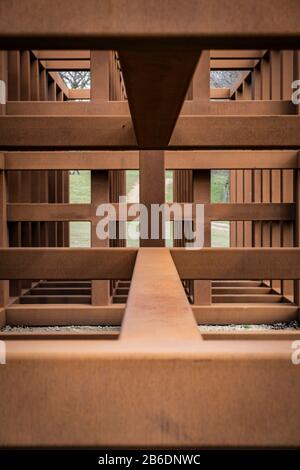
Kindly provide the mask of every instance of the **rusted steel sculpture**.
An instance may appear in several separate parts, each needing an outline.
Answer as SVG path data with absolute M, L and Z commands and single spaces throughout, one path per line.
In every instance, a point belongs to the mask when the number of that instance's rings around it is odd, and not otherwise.
M 0 104 L 0 326 L 121 325 L 121 331 L 95 334 L 0 333 L 7 350 L 7 366 L 0 366 L 0 446 L 183 447 L 195 446 L 268 447 L 300 446 L 300 370 L 291 360 L 293 340 L 300 340 L 300 332 L 204 332 L 198 324 L 258 324 L 299 320 L 300 237 L 299 172 L 300 127 L 299 106 L 292 96 L 300 76 L 300 4 L 292 0 L 252 0 L 254 13 L 250 17 L 246 1 L 193 0 L 190 6 L 179 0 L 128 0 L 118 9 L 114 0 L 73 0 L 71 15 L 64 0 L 0 1 L 0 88 L 7 91 Z M 166 248 L 163 238 L 141 240 L 139 249 L 127 248 L 123 239 L 101 240 L 97 237 L 98 204 L 111 202 L 118 213 L 117 227 L 123 227 L 118 197 L 125 195 L 125 170 L 140 169 L 140 202 L 148 206 L 165 203 L 165 169 L 174 171 L 174 202 L 204 205 L 204 249 L 187 249 L 184 238 L 174 240 L 174 248 Z M 69 202 L 69 170 L 91 170 L 91 203 L 75 204 Z M 230 171 L 230 202 L 211 203 L 211 169 Z M 69 248 L 69 221 L 88 221 L 91 225 L 91 249 Z M 230 248 L 211 248 L 211 221 L 230 221 Z M 58 71 L 91 70 L 90 89 L 68 89 Z M 239 79 L 229 88 L 210 88 L 210 70 L 239 70 Z M 173 219 L 174 229 L 184 222 Z

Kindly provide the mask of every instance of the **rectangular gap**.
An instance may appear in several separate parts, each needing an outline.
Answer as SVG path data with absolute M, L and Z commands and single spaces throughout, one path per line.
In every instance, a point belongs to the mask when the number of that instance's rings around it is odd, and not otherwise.
M 88 221 L 72 221 L 74 222 L 69 222 L 70 242 L 70 247 L 91 247 L 91 223 Z
M 91 170 L 69 170 L 69 181 L 70 185 L 69 192 L 69 202 L 74 204 L 78 203 L 78 204 L 82 203 L 91 204 Z
M 212 221 L 211 224 L 211 247 L 220 247 L 224 248 L 226 247 L 230 247 L 230 222 L 226 221 Z

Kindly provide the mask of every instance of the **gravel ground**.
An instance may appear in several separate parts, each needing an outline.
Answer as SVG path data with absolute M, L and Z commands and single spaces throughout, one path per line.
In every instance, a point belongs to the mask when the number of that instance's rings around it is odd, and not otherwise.
M 268 325 L 267 324 L 251 325 L 233 325 L 235 324 L 227 325 L 201 325 L 198 327 L 202 330 L 209 331 L 239 331 L 260 330 L 258 331 L 265 330 L 300 330 L 300 324 L 296 320 L 291 322 L 285 323 L 281 322 Z
M 120 329 L 120 327 L 112 326 L 73 326 L 75 325 L 69 326 L 55 326 L 39 327 L 17 326 L 10 326 L 8 325 L 0 329 L 0 332 L 23 333 L 43 333 L 54 332 L 52 333 L 59 332 L 77 332 L 82 333 L 105 332 L 109 331 L 110 332 L 118 332 Z
M 8 325 L 0 329 L 0 332 L 21 333 L 44 333 L 53 332 L 51 333 L 60 332 L 80 333 L 109 332 L 119 332 L 122 328 L 118 326 L 62 326 L 29 327 L 27 326 L 10 326 Z M 257 330 L 261 331 L 268 330 L 300 330 L 300 323 L 296 321 L 293 321 L 288 323 L 276 323 L 268 325 L 265 324 L 255 325 L 199 325 L 199 329 L 207 331 L 242 331 Z

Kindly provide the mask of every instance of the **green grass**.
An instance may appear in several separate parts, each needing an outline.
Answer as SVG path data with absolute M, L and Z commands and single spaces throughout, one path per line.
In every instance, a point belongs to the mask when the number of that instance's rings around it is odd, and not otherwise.
M 139 170 L 127 170 L 126 173 L 126 192 L 127 196 L 131 191 L 132 193 L 133 188 L 137 186 L 139 179 Z M 128 202 L 138 202 L 138 200 L 130 201 Z
M 70 172 L 70 203 L 91 203 L 91 172 L 88 170 L 79 171 L 75 170 Z
M 71 171 L 69 176 L 70 180 L 70 203 L 91 203 L 91 172 L 85 170 L 83 171 Z M 91 227 L 89 222 L 70 222 L 70 247 L 91 247 Z
M 229 222 L 222 222 L 223 227 L 225 228 L 219 228 L 220 223 L 214 223 L 212 224 L 211 235 L 211 246 L 214 247 L 229 247 L 230 243 L 230 239 Z
M 168 170 L 165 172 L 166 184 L 166 202 L 173 202 L 173 172 L 172 170 Z
M 127 170 L 126 173 L 126 191 L 127 195 L 131 193 L 136 187 L 136 192 L 138 195 L 139 175 L 139 170 Z M 168 169 L 165 173 L 166 181 L 166 202 L 172 202 L 173 200 L 173 171 Z M 131 197 L 128 202 L 138 202 L 137 198 L 136 197 L 133 201 Z
M 91 175 L 90 171 L 74 171 L 70 173 L 70 203 L 91 203 Z M 225 170 L 211 172 L 211 201 L 215 203 L 220 202 L 228 202 L 229 184 L 229 172 Z M 91 245 L 91 228 L 89 222 L 70 222 L 70 246 L 77 247 L 87 247 Z M 224 225 L 224 230 L 212 226 L 212 246 L 224 247 L 229 246 L 229 231 Z M 139 170 L 128 170 L 126 173 L 126 189 L 127 195 L 131 192 L 134 198 L 138 198 L 138 190 Z M 173 171 L 169 170 L 166 173 L 166 202 L 173 202 Z M 166 223 L 167 242 L 167 246 L 171 246 L 172 232 L 172 223 Z M 127 230 L 135 230 L 137 226 L 137 222 L 129 222 L 127 225 Z M 129 237 L 128 242 L 128 246 L 138 246 L 138 241 Z M 129 202 L 138 202 L 138 200 L 129 200 Z
M 211 203 L 224 203 L 229 202 L 229 171 L 225 170 L 211 170 Z M 214 247 L 229 247 L 230 243 L 230 236 L 229 223 L 227 222 L 212 223 L 211 240 L 211 245 Z M 224 227 L 222 230 L 222 226 Z
M 214 203 L 228 202 L 229 192 L 229 171 L 225 170 L 212 170 L 211 175 L 211 202 Z
M 75 247 L 90 247 L 91 245 L 91 227 L 90 222 L 80 222 L 76 221 L 78 222 L 70 222 L 70 246 Z

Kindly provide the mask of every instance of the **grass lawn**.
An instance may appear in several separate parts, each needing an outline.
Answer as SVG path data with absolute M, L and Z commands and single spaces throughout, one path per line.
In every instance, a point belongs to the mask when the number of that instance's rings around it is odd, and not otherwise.
M 70 203 L 91 203 L 91 178 L 90 171 L 70 171 Z M 229 186 L 229 172 L 225 170 L 211 172 L 211 202 L 228 202 Z M 70 246 L 75 247 L 89 247 L 91 244 L 91 228 L 89 222 L 70 222 Z M 212 246 L 217 246 L 224 247 L 229 246 L 229 226 L 228 222 L 213 223 L 212 230 Z M 126 172 L 126 190 L 128 197 L 128 202 L 138 202 L 138 193 L 139 195 L 138 182 L 139 174 L 138 170 L 130 170 Z M 173 202 L 173 172 L 169 169 L 166 173 L 166 202 Z M 129 236 L 136 231 L 137 222 L 129 222 L 127 225 L 127 232 L 129 237 L 128 246 L 138 246 L 138 241 L 134 240 L 134 236 Z M 171 240 L 172 224 L 167 222 L 166 231 L 168 234 L 167 246 L 171 246 Z
M 70 203 L 91 203 L 91 174 L 89 170 L 79 171 L 70 171 Z M 89 222 L 70 222 L 70 247 L 91 247 L 91 230 Z

